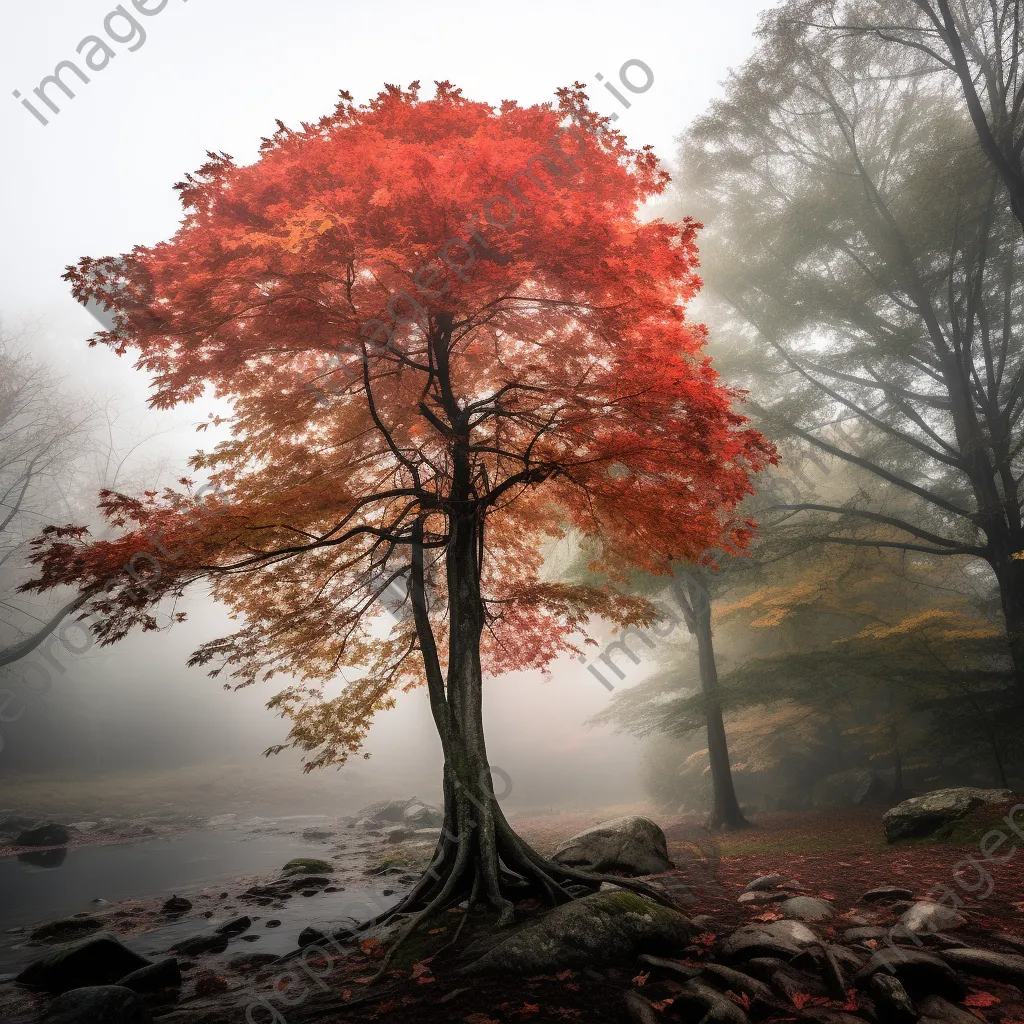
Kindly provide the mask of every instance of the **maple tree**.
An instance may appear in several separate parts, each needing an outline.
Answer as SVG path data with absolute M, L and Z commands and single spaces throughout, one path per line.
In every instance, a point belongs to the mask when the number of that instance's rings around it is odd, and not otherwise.
M 219 153 L 178 186 L 186 215 L 174 238 L 113 262 L 85 258 L 67 274 L 77 294 L 115 309 L 114 327 L 93 339 L 136 358 L 153 379 L 153 407 L 192 402 L 208 389 L 231 405 L 230 437 L 190 461 L 213 491 L 201 496 L 187 478 L 179 492 L 101 495 L 101 508 L 115 536 L 96 540 L 78 526 L 49 530 L 37 541 L 35 590 L 71 585 L 86 597 L 82 615 L 103 643 L 114 643 L 134 627 L 157 629 L 156 606 L 202 578 L 242 622 L 236 633 L 203 645 L 191 659 L 240 688 L 281 673 L 288 681 L 267 704 L 292 723 L 286 743 L 312 752 L 305 769 L 341 763 L 360 750 L 373 716 L 413 686 L 425 685 L 444 756 L 444 827 L 429 870 L 392 913 L 420 910 L 408 928 L 444 903 L 480 894 L 511 921 L 510 894 L 527 885 L 555 902 L 572 898 L 565 885 L 600 877 L 544 860 L 513 832 L 494 797 L 482 728 L 482 674 L 547 666 L 561 651 L 578 651 L 587 622 L 595 614 L 623 624 L 652 621 L 651 605 L 623 589 L 628 567 L 665 574 L 673 559 L 699 560 L 707 548 L 741 551 L 754 528 L 735 509 L 774 450 L 731 408 L 737 395 L 722 384 L 703 351 L 705 331 L 685 318 L 685 303 L 699 287 L 694 223 L 639 222 L 638 207 L 668 182 L 649 148 L 635 150 L 589 107 L 582 85 L 560 90 L 557 103 L 491 108 L 442 81 L 431 100 L 391 85 L 364 106 L 343 93 L 334 113 L 296 131 L 280 125 L 249 167 Z M 543 573 L 543 543 L 571 528 L 593 541 L 606 582 L 599 586 L 550 581 Z M 407 614 L 389 621 L 378 599 L 401 581 Z

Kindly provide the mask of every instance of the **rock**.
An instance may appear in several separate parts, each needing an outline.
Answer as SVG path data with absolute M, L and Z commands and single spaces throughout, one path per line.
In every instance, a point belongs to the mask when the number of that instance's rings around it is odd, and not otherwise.
M 911 890 L 895 886 L 879 886 L 868 891 L 861 896 L 861 901 L 870 903 L 873 902 L 885 902 L 903 900 L 913 900 L 914 895 Z
M 69 830 L 66 826 L 58 824 L 44 824 L 25 830 L 19 833 L 13 843 L 18 846 L 62 846 L 68 843 L 70 836 Z
M 864 1024 L 864 1018 L 852 1014 L 820 1007 L 812 1007 L 802 1011 L 799 1019 L 822 1024 Z
M 829 944 L 824 947 L 838 962 L 846 968 L 850 968 L 854 970 L 860 969 L 864 962 L 863 957 L 859 956 L 852 950 L 845 946 L 834 944 Z
M 811 790 L 811 803 L 817 809 L 858 806 L 872 799 L 882 796 L 885 790 L 885 786 L 878 774 L 871 769 L 856 768 L 827 776 L 816 783 Z
M 129 988 L 113 985 L 91 987 L 80 987 L 70 990 L 59 996 L 49 1005 L 43 1018 L 44 1024 L 148 1024 L 152 1019 L 137 994 Z
M 1013 948 L 1024 950 L 1024 938 L 1004 931 L 997 931 L 992 934 L 992 938 L 1000 942 Z
M 129 949 L 111 935 L 102 934 L 62 947 L 28 966 L 17 977 L 18 982 L 30 987 L 58 993 L 86 986 L 112 984 L 132 971 L 150 965 L 151 961 Z
M 937 994 L 924 997 L 918 1001 L 918 1008 L 921 1014 L 920 1020 L 922 1024 L 929 1024 L 929 1022 L 939 1022 L 939 1024 L 978 1024 L 978 1017 L 966 1010 L 951 1003 Z
M 324 932 L 311 926 L 307 926 L 299 935 L 297 943 L 300 948 L 326 940 L 327 937 Z
M 584 831 L 560 844 L 553 855 L 554 861 L 570 866 L 582 867 L 599 873 L 619 871 L 638 876 L 662 873 L 672 866 L 668 858 L 665 835 L 659 826 L 649 819 L 636 815 L 629 815 L 604 822 Z
M 214 931 L 219 934 L 231 936 L 238 935 L 249 929 L 252 923 L 251 919 L 247 916 L 242 916 L 233 919 L 217 927 Z
M 246 953 L 233 957 L 227 964 L 228 968 L 239 973 L 248 973 L 277 962 L 280 958 L 276 954 L 262 953 Z
M 65 942 L 74 940 L 101 929 L 103 924 L 98 920 L 87 916 L 79 918 L 75 917 L 60 919 L 45 923 L 32 931 L 30 936 L 33 940 L 49 942 Z
M 187 899 L 174 895 L 163 904 L 162 909 L 163 913 L 172 913 L 176 914 L 186 912 L 192 909 L 192 903 Z
M 308 828 L 303 830 L 302 836 L 305 841 L 314 842 L 328 841 L 336 836 L 333 831 L 321 828 Z
M 768 957 L 786 961 L 800 954 L 801 947 L 818 941 L 817 936 L 809 929 L 795 921 L 780 921 L 770 923 L 744 926 L 736 930 L 723 941 L 721 948 L 724 958 L 734 961 Z M 777 926 L 796 926 L 788 928 Z
M 834 916 L 834 911 L 829 903 L 809 896 L 798 896 L 786 900 L 779 904 L 778 910 L 789 918 L 805 921 L 824 920 Z
M 215 933 L 209 933 L 189 937 L 179 940 L 167 951 L 188 956 L 196 956 L 207 953 L 219 953 L 224 951 L 228 944 L 228 936 Z
M 226 979 L 211 971 L 207 970 L 200 972 L 195 981 L 195 993 L 198 997 L 217 995 L 228 991 L 229 985 Z
M 984 804 L 1000 804 L 1014 799 L 1010 789 L 983 789 L 968 787 L 960 787 L 934 791 L 921 796 L 907 799 L 884 813 L 882 819 L 886 840 L 891 843 L 898 839 L 931 834 L 944 825 L 962 817 L 975 808 Z
M 879 1015 L 883 1021 L 902 1022 L 909 1024 L 917 1019 L 918 1014 L 905 988 L 897 978 L 886 971 L 880 971 L 871 976 L 868 989 L 875 1002 Z
M 851 928 L 845 930 L 843 934 L 844 941 L 852 943 L 855 942 L 862 942 L 870 940 L 881 940 L 885 938 L 888 933 L 888 929 L 880 926 L 859 926 Z
M 923 901 L 914 904 L 902 915 L 901 922 L 908 931 L 915 934 L 924 933 L 934 933 L 950 928 L 962 927 L 966 922 L 965 918 L 950 908 L 942 904 L 928 901 Z
M 444 818 L 443 812 L 435 807 L 415 801 L 404 809 L 402 820 L 404 824 L 414 829 L 429 827 L 439 827 L 443 824 Z
M 966 989 L 951 967 L 936 956 L 913 950 L 890 948 L 879 948 L 865 966 L 854 975 L 854 983 L 865 987 L 876 972 L 883 971 L 894 974 L 912 996 L 919 994 L 923 995 L 936 994 L 956 1000 L 963 999 Z
M 152 992 L 170 988 L 180 988 L 182 981 L 181 973 L 177 957 L 168 957 L 130 973 L 119 980 L 117 985 L 139 992 Z
M 758 904 L 785 901 L 790 898 L 790 893 L 780 890 L 769 890 L 765 891 L 759 890 L 754 890 L 750 891 L 744 891 L 737 899 L 738 903 Z
M 746 884 L 744 892 L 772 890 L 783 880 L 783 876 L 779 874 L 768 874 L 770 875 L 759 876 Z
M 312 875 L 333 873 L 335 869 L 331 862 L 313 858 L 294 858 L 284 865 L 282 871 L 288 874 L 308 874 Z
M 1024 988 L 1024 957 L 1016 954 L 1003 954 L 986 950 L 967 948 L 954 948 L 944 950 L 938 954 L 944 961 L 959 970 L 976 976 L 1014 985 L 1019 988 Z
M 642 953 L 638 958 L 638 964 L 643 968 L 666 975 L 676 980 L 687 981 L 699 976 L 701 972 L 700 968 L 692 967 L 686 965 L 677 960 L 664 958 Z
M 265 928 L 274 928 L 278 927 L 283 923 L 278 919 L 269 919 L 265 924 Z
M 378 802 L 362 809 L 357 815 L 359 825 L 365 825 L 371 823 L 390 822 L 401 823 L 406 809 L 412 804 L 420 804 L 417 798 L 406 800 L 391 800 Z
M 538 921 L 526 924 L 509 936 L 496 942 L 463 970 L 468 973 L 537 974 L 624 959 L 635 960 L 637 954 L 671 952 L 685 946 L 698 932 L 685 915 L 626 891 L 593 894 L 556 907 Z
M 98 825 L 98 822 L 92 821 L 82 821 L 78 822 L 69 823 L 69 828 L 73 828 L 80 832 L 89 832 Z
M 395 825 L 383 830 L 385 841 L 389 843 L 395 843 L 404 841 L 413 838 L 416 833 L 411 829 L 403 825 Z

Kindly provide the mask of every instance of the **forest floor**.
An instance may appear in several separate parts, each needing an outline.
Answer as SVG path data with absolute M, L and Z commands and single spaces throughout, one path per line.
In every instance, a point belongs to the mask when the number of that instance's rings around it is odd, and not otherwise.
M 1017 937 L 1024 949 L 1024 852 L 1016 852 L 1001 864 L 989 864 L 990 878 L 982 878 L 965 863 L 989 830 L 999 826 L 1008 809 L 983 807 L 941 836 L 886 845 L 880 823 L 882 807 L 833 812 L 777 812 L 754 815 L 750 830 L 710 835 L 693 817 L 653 814 L 665 830 L 675 871 L 659 878 L 672 889 L 687 886 L 696 900 L 683 909 L 688 916 L 707 915 L 705 929 L 680 962 L 698 965 L 712 958 L 715 943 L 742 925 L 779 919 L 772 905 L 736 902 L 747 883 L 760 875 L 780 873 L 802 893 L 830 901 L 838 916 L 812 926 L 825 941 L 840 941 L 844 930 L 855 924 L 893 925 L 899 918 L 893 910 L 861 901 L 862 893 L 879 885 L 901 885 L 920 899 L 936 886 L 946 886 L 958 894 L 967 923 L 955 935 L 966 944 L 992 949 L 991 935 L 1002 932 Z M 211 1024 L 244 1019 L 250 1024 L 326 1024 L 334 1021 L 399 1024 L 493 1024 L 636 1023 L 625 1007 L 625 993 L 635 990 L 657 1007 L 656 1018 L 667 1023 L 697 1018 L 672 1005 L 673 988 L 635 963 L 596 964 L 590 969 L 524 978 L 508 975 L 466 978 L 455 970 L 456 953 L 489 929 L 495 915 L 481 907 L 471 914 L 454 949 L 441 949 L 451 939 L 464 911 L 454 908 L 431 921 L 378 982 L 371 984 L 385 951 L 373 939 L 331 955 L 329 963 L 303 973 L 299 961 L 254 964 L 250 970 L 224 972 L 216 962 L 190 957 L 180 1001 L 159 1011 L 158 1024 Z M 565 838 L 624 809 L 612 813 L 515 815 L 514 828 L 541 852 L 549 854 Z M 1003 1024 L 1024 1024 L 1021 992 L 1011 986 L 989 984 L 971 991 L 965 1003 L 978 1018 Z M 850 1013 L 858 1009 L 817 1000 L 770 1021 L 810 1020 L 814 1007 Z M 519 921 L 541 915 L 547 908 L 529 900 L 517 908 Z

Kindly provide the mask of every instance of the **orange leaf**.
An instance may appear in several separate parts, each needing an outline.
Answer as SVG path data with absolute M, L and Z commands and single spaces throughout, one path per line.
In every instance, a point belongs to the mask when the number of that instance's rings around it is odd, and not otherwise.
M 791 1000 L 798 1009 L 802 1009 L 807 1004 L 810 999 L 809 993 L 797 992 L 792 995 Z
M 963 999 L 963 1004 L 969 1007 L 984 1008 L 997 1004 L 1001 1002 L 999 998 L 988 992 L 981 991 L 971 992 Z
M 643 972 L 632 978 L 632 982 L 637 985 L 641 987 L 646 983 L 649 977 L 649 972 Z

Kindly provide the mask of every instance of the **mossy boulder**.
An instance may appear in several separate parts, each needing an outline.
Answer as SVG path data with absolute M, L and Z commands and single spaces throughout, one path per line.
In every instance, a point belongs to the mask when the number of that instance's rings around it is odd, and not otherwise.
M 129 949 L 111 935 L 101 934 L 58 949 L 24 969 L 16 979 L 21 985 L 58 993 L 81 987 L 109 985 L 130 973 L 151 964 L 150 960 Z
M 500 939 L 477 957 L 472 946 L 467 952 L 468 963 L 463 969 L 464 973 L 476 974 L 500 972 L 532 975 L 570 968 L 581 968 L 590 964 L 633 960 L 642 953 L 669 953 L 685 947 L 700 930 L 686 917 L 675 910 L 660 905 L 625 889 L 611 892 L 600 892 L 557 907 L 539 920 L 523 924 L 506 937 Z
M 302 874 L 313 875 L 334 873 L 335 867 L 330 862 L 314 858 L 294 858 L 284 865 L 283 872 L 290 874 Z

